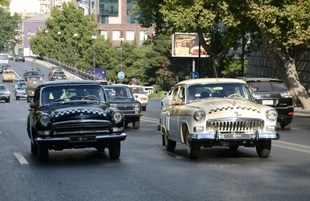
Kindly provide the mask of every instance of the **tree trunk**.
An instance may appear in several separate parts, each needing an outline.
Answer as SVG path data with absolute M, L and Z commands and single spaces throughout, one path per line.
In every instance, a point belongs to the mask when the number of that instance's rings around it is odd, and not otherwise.
M 272 66 L 276 71 L 281 80 L 283 81 L 293 94 L 295 100 L 298 98 L 303 106 L 304 109 L 310 109 L 310 101 L 309 96 L 304 86 L 300 82 L 296 68 L 295 59 L 290 55 L 289 51 L 282 48 L 268 35 L 267 31 L 267 27 L 263 23 L 257 22 L 260 29 L 263 40 L 264 47 L 266 51 L 265 53 L 269 60 Z

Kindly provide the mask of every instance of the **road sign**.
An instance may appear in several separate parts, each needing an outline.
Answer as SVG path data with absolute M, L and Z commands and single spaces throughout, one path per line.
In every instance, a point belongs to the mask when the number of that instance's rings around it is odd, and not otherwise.
M 120 79 L 124 79 L 125 77 L 125 73 L 122 71 L 121 70 L 118 74 L 118 78 Z
M 132 82 L 137 82 L 137 79 L 136 78 L 132 78 Z
M 199 78 L 199 73 L 195 71 L 192 71 L 190 74 L 190 78 L 193 79 Z

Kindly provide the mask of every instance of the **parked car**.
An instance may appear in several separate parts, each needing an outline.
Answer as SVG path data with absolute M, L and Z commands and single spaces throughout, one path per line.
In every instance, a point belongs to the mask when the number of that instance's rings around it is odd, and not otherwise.
M 25 62 L 25 58 L 23 54 L 17 54 L 15 57 L 15 62 L 16 62 L 20 61 Z
M 107 147 L 109 150 L 109 155 L 111 159 L 119 159 L 121 148 L 121 141 L 125 140 L 127 136 L 124 132 L 124 116 L 117 108 L 109 105 L 104 95 L 104 89 L 96 81 L 80 80 L 57 80 L 59 81 L 46 82 L 36 87 L 35 92 L 33 97 L 34 101 L 30 104 L 30 112 L 27 119 L 27 131 L 31 146 L 31 153 L 37 154 L 39 161 L 47 161 L 49 158 L 49 150 L 77 149 L 82 148 L 95 148 L 99 151 L 103 151 Z M 76 98 L 79 90 L 84 91 L 86 96 Z
M 7 70 L 3 70 L 2 75 L 2 80 L 3 82 L 7 82 L 9 81 L 13 82 L 16 77 L 15 72 L 11 69 L 5 69 Z
M 125 118 L 125 122 L 126 128 L 129 123 L 132 123 L 133 128 L 135 129 L 139 129 L 140 125 L 140 117 L 142 116 L 142 112 L 141 103 L 134 99 L 133 93 L 132 92 L 129 87 L 121 85 L 106 85 L 102 87 L 104 87 L 106 96 L 108 101 L 111 105 L 116 107 L 123 112 Z
M 146 111 L 146 108 L 148 104 L 148 96 L 146 95 L 143 87 L 139 85 L 128 85 L 126 86 L 130 87 L 133 93 L 135 99 L 140 102 L 142 106 L 142 110 L 145 111 Z
M 293 102 L 293 98 L 291 94 L 285 84 L 280 79 L 274 78 L 243 78 L 251 88 L 253 92 L 253 96 L 256 102 L 261 104 L 270 106 L 275 108 L 278 113 L 278 117 L 277 121 L 280 125 L 281 129 L 290 130 L 291 128 L 293 118 L 294 108 Z
M 26 90 L 27 86 L 26 83 L 21 82 L 14 87 L 14 92 L 15 98 L 16 100 L 20 100 L 20 98 L 27 98 Z
M 255 103 L 248 86 L 245 81 L 239 79 L 217 78 L 201 78 L 182 81 L 175 85 L 171 93 L 169 104 L 167 107 L 163 107 L 160 114 L 160 124 L 158 128 L 162 135 L 162 142 L 168 151 L 174 151 L 177 142 L 185 144 L 189 157 L 195 159 L 199 157 L 201 147 L 226 146 L 233 150 L 237 150 L 239 146 L 250 147 L 255 147 L 259 157 L 266 158 L 269 156 L 271 149 L 271 141 L 279 139 L 279 135 L 276 130 L 277 116 L 277 111 L 272 107 Z M 217 97 L 212 95 L 217 93 Z
M 65 80 L 66 78 L 66 76 L 64 72 L 62 71 L 53 71 L 49 76 L 49 78 L 48 76 L 49 81 L 60 80 Z
M 10 101 L 11 92 L 10 91 L 6 86 L 1 84 L 0 87 L 0 100 L 5 100 L 5 102 L 9 103 Z

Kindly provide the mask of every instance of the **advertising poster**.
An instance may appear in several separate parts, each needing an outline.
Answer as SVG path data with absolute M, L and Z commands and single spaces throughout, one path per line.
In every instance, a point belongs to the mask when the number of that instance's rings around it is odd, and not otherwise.
M 196 33 L 176 33 L 172 35 L 172 56 L 175 57 L 199 57 L 199 41 L 198 34 Z M 200 56 L 203 57 L 207 57 L 207 56 L 206 52 L 202 46 L 200 46 Z

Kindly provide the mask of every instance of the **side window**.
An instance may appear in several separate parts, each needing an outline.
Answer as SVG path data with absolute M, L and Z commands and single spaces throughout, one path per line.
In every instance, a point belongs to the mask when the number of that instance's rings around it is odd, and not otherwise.
M 184 87 L 180 87 L 179 94 L 179 100 L 184 103 L 185 101 L 185 88 Z
M 179 90 L 179 87 L 175 87 L 172 92 L 171 95 L 171 103 L 174 104 L 179 104 L 179 98 L 178 94 Z

